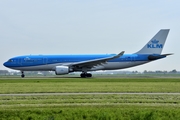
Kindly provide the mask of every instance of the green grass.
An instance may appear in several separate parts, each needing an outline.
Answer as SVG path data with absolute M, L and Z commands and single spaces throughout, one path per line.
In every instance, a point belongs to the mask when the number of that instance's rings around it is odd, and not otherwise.
M 18 109 L 0 110 L 0 119 L 3 120 L 86 120 L 135 120 L 178 120 L 180 117 L 180 110 L 179 108 L 169 107 L 152 107 L 126 106 L 75 106 L 71 107 L 67 106 L 65 107 L 61 107 L 41 108 L 34 108 Z
M 153 105 L 160 106 L 166 106 L 164 105 L 180 107 L 180 96 L 176 95 L 140 95 L 126 94 L 122 95 L 112 94 L 107 95 L 107 94 L 100 95 L 96 94 L 97 95 L 60 95 L 40 96 L 1 96 L 0 99 L 0 108 L 3 109 L 13 108 L 30 106 L 32 107 L 36 107 L 41 106 L 46 107 L 48 103 L 48 107 L 59 106 L 79 106 L 84 105 L 82 106 L 91 105 L 112 105 L 110 106 L 117 105 L 136 105 L 140 104 L 142 106 L 155 106 Z
M 90 79 L 74 78 L 38 78 L 28 79 L 30 78 L 23 79 L 19 78 L 21 79 L 0 79 L 0 86 L 1 90 L 0 93 L 46 93 L 46 92 L 50 93 L 55 92 L 55 93 L 60 92 L 180 92 L 180 79 L 178 78 L 174 79 L 170 78 L 165 79 L 163 78 L 135 78 L 137 79 L 131 78 L 107 78 L 109 79 L 103 78 L 94 78 Z
M 175 94 L 170 94 L 166 95 L 160 94 L 149 94 L 141 95 L 125 94 L 121 95 L 115 94 L 102 94 L 104 95 L 97 94 L 87 95 L 51 95 L 17 96 L 0 96 L 0 120 L 178 120 L 180 117 L 180 96 Z M 47 93 L 56 92 L 54 93 L 63 92 L 119 92 L 150 92 L 154 93 L 159 92 L 173 92 L 180 93 L 180 78 L 166 78 L 168 79 L 160 78 L 94 78 L 87 79 L 75 78 L 27 78 L 23 79 L 19 78 L 0 78 L 0 93 Z

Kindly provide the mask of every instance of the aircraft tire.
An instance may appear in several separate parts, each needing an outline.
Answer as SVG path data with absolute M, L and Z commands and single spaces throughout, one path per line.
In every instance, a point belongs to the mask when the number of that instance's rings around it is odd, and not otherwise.
M 88 73 L 84 74 L 86 73 L 82 73 L 80 74 L 81 78 L 92 77 L 92 74 Z
M 26 76 L 23 74 L 20 76 L 23 78 Z
M 86 76 L 87 75 L 83 73 L 79 75 L 82 77 L 80 78 L 85 78 Z
M 92 77 L 92 74 L 88 73 L 85 75 L 88 77 Z

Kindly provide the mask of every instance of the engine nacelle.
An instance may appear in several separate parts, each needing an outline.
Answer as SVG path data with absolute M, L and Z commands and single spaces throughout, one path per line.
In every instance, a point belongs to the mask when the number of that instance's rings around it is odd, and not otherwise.
M 57 66 L 56 65 L 55 70 L 56 75 L 61 75 L 70 73 L 69 72 L 69 67 L 67 66 Z

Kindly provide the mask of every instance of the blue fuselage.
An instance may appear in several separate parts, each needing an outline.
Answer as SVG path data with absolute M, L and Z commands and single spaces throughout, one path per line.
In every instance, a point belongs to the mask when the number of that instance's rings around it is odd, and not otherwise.
M 6 67 L 17 70 L 29 70 L 27 71 L 36 70 L 46 70 L 50 71 L 55 69 L 53 68 L 58 65 L 64 65 L 68 64 L 73 63 L 90 60 L 97 59 L 114 56 L 116 54 L 92 54 L 90 55 L 28 55 L 15 57 L 10 59 L 6 62 L 4 64 Z M 103 70 L 115 69 L 119 69 L 126 68 L 142 64 L 152 61 L 148 59 L 149 54 L 125 54 L 119 58 L 116 58 L 112 60 L 107 61 L 107 63 L 103 65 Z M 40 66 L 42 67 L 37 67 Z

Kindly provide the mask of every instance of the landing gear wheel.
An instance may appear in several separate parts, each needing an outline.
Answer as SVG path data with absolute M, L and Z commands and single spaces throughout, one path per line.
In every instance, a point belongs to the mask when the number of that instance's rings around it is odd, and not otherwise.
M 82 73 L 80 74 L 81 78 L 92 77 L 92 74 L 88 73 Z
M 85 78 L 86 76 L 87 75 L 83 73 L 79 75 L 82 77 L 80 78 Z
M 92 77 L 92 74 L 88 73 L 87 72 L 86 77 Z
M 26 76 L 23 74 L 20 76 L 23 78 Z
M 23 71 L 20 72 L 22 73 L 21 76 L 23 79 L 25 76 Z

